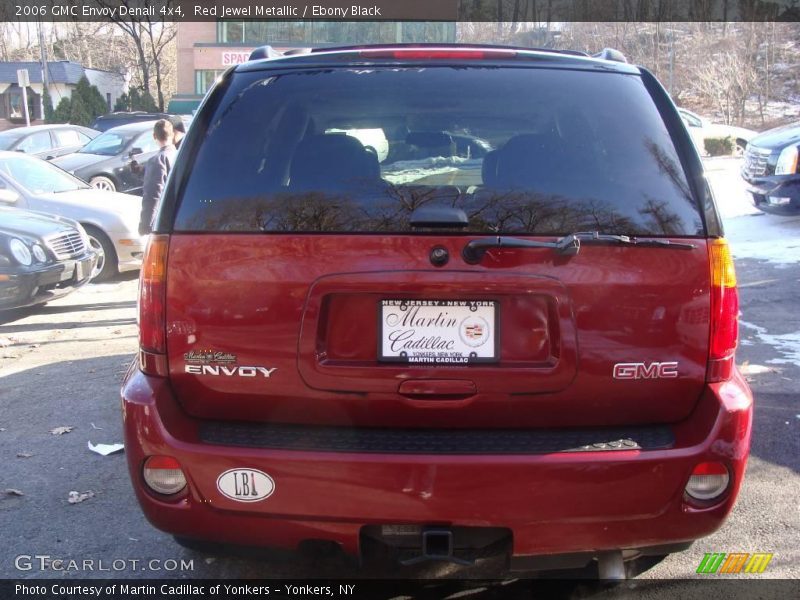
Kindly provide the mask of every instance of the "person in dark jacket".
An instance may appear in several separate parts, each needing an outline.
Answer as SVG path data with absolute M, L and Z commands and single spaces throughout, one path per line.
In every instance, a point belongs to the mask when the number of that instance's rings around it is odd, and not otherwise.
M 169 119 L 173 127 L 174 136 L 174 140 L 173 142 L 176 149 L 179 149 L 186 132 L 184 122 L 181 117 L 177 116 L 173 116 Z
M 174 162 L 177 150 L 173 144 L 173 125 L 167 120 L 163 119 L 156 122 L 154 126 L 153 136 L 160 147 L 159 152 L 147 161 L 145 168 L 143 188 L 142 209 L 140 218 L 139 231 L 140 235 L 149 234 L 152 230 L 152 223 L 156 208 L 168 176 Z

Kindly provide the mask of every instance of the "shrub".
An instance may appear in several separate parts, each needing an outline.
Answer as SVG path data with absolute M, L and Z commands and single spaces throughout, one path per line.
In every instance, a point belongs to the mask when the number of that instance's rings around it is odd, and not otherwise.
M 726 156 L 733 155 L 736 147 L 736 142 L 735 137 L 730 136 L 726 137 L 722 137 L 708 138 L 704 140 L 705 151 L 711 156 Z

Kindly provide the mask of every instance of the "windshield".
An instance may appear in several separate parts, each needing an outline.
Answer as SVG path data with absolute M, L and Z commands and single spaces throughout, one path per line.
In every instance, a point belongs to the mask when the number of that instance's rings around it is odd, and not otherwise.
M 21 138 L 23 134 L 12 132 L 5 132 L 0 134 L 0 150 L 7 150 L 11 149 L 14 144 Z
M 88 188 L 88 185 L 64 171 L 45 161 L 31 157 L 21 155 L 0 159 L 0 172 L 17 184 L 31 193 L 36 194 L 56 193 Z
M 333 69 L 290 73 L 256 72 L 238 74 L 209 121 L 174 222 L 177 230 L 332 232 L 414 232 L 409 216 L 423 205 L 463 210 L 469 224 L 458 232 L 561 235 L 584 230 L 630 235 L 702 235 L 703 225 L 698 202 L 694 199 L 674 146 L 658 110 L 638 75 L 578 70 L 531 68 L 456 68 L 436 66 L 425 68 Z
M 129 133 L 105 132 L 95 138 L 85 146 L 79 150 L 79 153 L 83 153 L 110 156 L 114 156 L 122 152 L 132 139 L 139 134 L 135 132 Z

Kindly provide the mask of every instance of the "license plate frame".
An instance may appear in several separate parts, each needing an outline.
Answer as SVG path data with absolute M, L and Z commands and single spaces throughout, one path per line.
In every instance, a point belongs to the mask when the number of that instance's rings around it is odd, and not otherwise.
M 93 262 L 92 258 L 87 258 L 82 260 L 76 261 L 75 266 L 75 279 L 79 282 L 91 276 L 93 268 Z
M 494 364 L 500 361 L 499 301 L 492 299 L 419 299 L 385 298 L 377 301 L 377 361 L 384 363 L 398 363 L 419 366 L 466 366 L 478 364 Z

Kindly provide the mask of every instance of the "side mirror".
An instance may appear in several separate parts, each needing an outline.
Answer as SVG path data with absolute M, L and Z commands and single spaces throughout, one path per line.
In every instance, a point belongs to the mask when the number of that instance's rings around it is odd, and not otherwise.
M 15 151 L 21 153 L 26 153 L 26 151 L 24 149 L 20 148 L 16 148 Z
M 139 155 L 143 153 L 142 149 L 138 147 L 135 147 L 131 149 L 129 153 L 129 157 L 132 158 L 137 155 Z
M 8 189 L 0 189 L 0 203 L 9 204 L 14 204 L 18 201 L 20 196 L 16 191 Z

